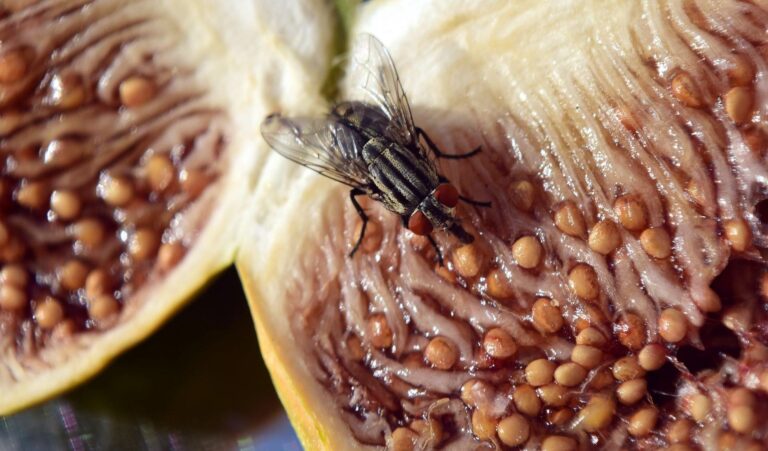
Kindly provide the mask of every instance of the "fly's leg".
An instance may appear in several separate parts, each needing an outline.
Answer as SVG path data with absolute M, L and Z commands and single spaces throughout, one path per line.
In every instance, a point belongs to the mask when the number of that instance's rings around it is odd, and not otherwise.
M 428 240 L 435 250 L 439 265 L 442 267 L 444 264 L 442 255 L 441 251 L 433 237 L 431 235 L 427 235 Z
M 459 199 L 468 204 L 480 207 L 491 207 L 491 204 L 492 205 L 490 201 L 479 201 L 459 195 Z
M 430 235 L 426 235 L 430 243 L 436 251 L 436 255 L 440 266 L 444 266 L 442 254 L 434 238 Z M 404 228 L 407 228 L 408 221 L 406 216 L 401 216 L 402 223 Z
M 492 205 L 490 201 L 479 201 L 460 195 L 459 194 L 459 199 L 468 204 L 480 207 L 484 207 L 488 208 Z M 443 176 L 439 174 L 439 183 L 451 183 Z
M 356 199 L 356 196 L 364 195 L 366 192 L 358 188 L 353 188 L 350 192 L 350 199 L 355 209 L 360 217 L 362 221 L 362 225 L 360 233 L 353 248 L 349 254 L 348 253 L 349 257 L 353 257 L 353 256 L 358 249 L 364 237 L 367 225 L 369 219 L 365 212 Z
M 464 159 L 472 157 L 476 155 L 481 151 L 481 147 L 479 146 L 471 151 L 466 153 L 454 155 L 446 154 L 442 152 L 430 138 L 422 128 L 416 127 L 415 129 L 418 136 L 423 137 L 430 148 L 433 152 L 438 158 L 451 159 Z

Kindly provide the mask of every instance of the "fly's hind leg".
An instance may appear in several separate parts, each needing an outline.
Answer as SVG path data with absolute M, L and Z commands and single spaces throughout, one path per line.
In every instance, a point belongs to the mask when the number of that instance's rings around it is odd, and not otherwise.
M 422 136 L 430 148 L 438 158 L 451 159 L 464 159 L 472 157 L 476 155 L 481 151 L 481 147 L 479 146 L 471 151 L 466 153 L 454 155 L 448 154 L 443 153 L 430 138 L 422 128 L 416 127 L 415 129 L 418 136 Z
M 357 201 L 355 197 L 366 194 L 366 192 L 358 188 L 353 188 L 350 192 L 350 199 L 355 209 L 360 217 L 362 221 L 362 225 L 360 233 L 352 250 L 348 255 L 351 257 L 355 254 L 359 247 L 364 237 L 367 225 L 369 219 L 364 210 Z

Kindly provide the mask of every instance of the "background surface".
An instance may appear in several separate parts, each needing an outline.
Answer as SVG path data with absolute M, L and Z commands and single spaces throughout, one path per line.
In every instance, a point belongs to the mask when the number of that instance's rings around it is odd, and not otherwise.
M 90 382 L 59 398 L 8 417 L 0 417 L 0 451 L 76 450 L 301 450 L 300 446 L 280 404 L 260 355 L 256 335 L 244 295 L 235 270 L 230 268 L 214 281 L 180 313 L 147 340 L 124 354 Z

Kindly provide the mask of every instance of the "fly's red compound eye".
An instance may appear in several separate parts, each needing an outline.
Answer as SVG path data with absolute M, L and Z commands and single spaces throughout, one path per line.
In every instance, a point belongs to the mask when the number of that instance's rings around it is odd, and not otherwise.
M 458 203 L 459 198 L 459 194 L 456 188 L 452 185 L 448 183 L 443 183 L 438 186 L 435 190 L 435 196 L 438 202 L 450 208 L 454 208 Z
M 432 224 L 422 211 L 416 210 L 410 217 L 408 223 L 408 229 L 414 233 L 418 235 L 428 235 L 432 230 Z

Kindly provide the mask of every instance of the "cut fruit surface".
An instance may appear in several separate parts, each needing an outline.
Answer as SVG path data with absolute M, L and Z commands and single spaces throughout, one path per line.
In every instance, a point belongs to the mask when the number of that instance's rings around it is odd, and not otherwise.
M 51 0 L 4 2 L 0 7 L 0 260 L 0 415 L 50 396 L 87 378 L 127 347 L 147 336 L 220 270 L 234 259 L 240 225 L 238 212 L 248 207 L 250 190 L 268 156 L 256 141 L 259 122 L 268 112 L 301 102 L 316 105 L 330 55 L 331 15 L 321 2 L 301 1 L 276 11 L 271 2 L 247 1 L 224 5 L 214 1 L 175 1 Z M 297 37 L 292 24 L 301 23 L 305 33 Z
M 114 355 L 147 335 L 236 254 L 264 354 L 289 414 L 307 448 L 350 449 L 384 445 L 395 449 L 524 447 L 551 449 L 697 447 L 710 449 L 766 447 L 765 399 L 768 389 L 767 278 L 764 271 L 766 174 L 765 136 L 768 6 L 761 2 L 717 1 L 384 2 L 362 7 L 357 30 L 372 32 L 392 51 L 416 119 L 446 154 L 482 147 L 481 155 L 461 162 L 439 161 L 440 169 L 464 196 L 493 202 L 489 209 L 459 203 L 458 214 L 476 240 L 467 245 L 439 231 L 434 235 L 447 263 L 440 267 L 428 240 L 403 229 L 398 218 L 372 201 L 364 205 L 372 219 L 358 255 L 347 256 L 362 226 L 340 187 L 269 152 L 258 136 L 258 125 L 267 113 L 314 114 L 323 110 L 319 92 L 329 68 L 332 21 L 325 2 L 267 2 L 59 0 L 5 2 L 0 13 L 0 349 L 0 413 L 9 412 L 69 387 L 97 371 Z M 358 73 L 349 73 L 341 97 L 356 98 Z
M 350 449 L 384 445 L 392 449 L 445 448 L 650 449 L 680 446 L 722 449 L 725 442 L 760 449 L 767 445 L 764 408 L 766 369 L 765 313 L 758 283 L 767 283 L 762 261 L 767 233 L 760 214 L 768 172 L 765 150 L 767 7 L 759 2 L 671 1 L 657 2 L 385 2 L 364 6 L 356 29 L 377 35 L 392 52 L 416 119 L 445 153 L 459 153 L 482 145 L 481 155 L 461 162 L 439 161 L 441 170 L 466 197 L 492 201 L 491 209 L 460 204 L 458 213 L 476 240 L 465 246 L 446 233 L 433 234 L 447 261 L 441 268 L 427 240 L 402 228 L 399 218 L 372 201 L 364 206 L 375 224 L 355 258 L 346 257 L 360 229 L 358 217 L 341 188 L 299 168 L 291 175 L 264 172 L 255 193 L 261 207 L 248 222 L 266 225 L 246 233 L 237 264 L 250 299 L 263 353 L 293 422 L 308 449 Z M 279 235 L 261 241 L 267 230 L 279 230 Z M 356 92 L 353 80 L 341 92 Z

